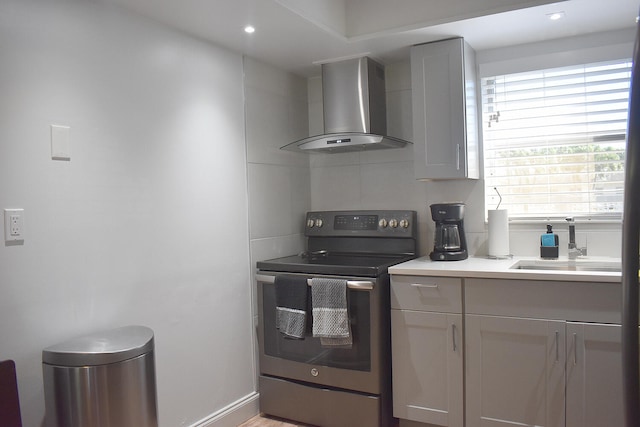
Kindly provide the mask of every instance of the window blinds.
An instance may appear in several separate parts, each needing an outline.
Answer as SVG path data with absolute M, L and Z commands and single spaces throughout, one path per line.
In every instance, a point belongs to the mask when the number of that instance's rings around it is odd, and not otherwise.
M 486 209 L 495 209 L 499 201 L 498 191 L 502 197 L 501 208 L 507 208 L 512 218 L 597 217 L 619 217 L 622 210 L 624 170 L 624 156 L 627 122 L 628 99 L 631 71 L 631 59 L 482 78 L 483 130 Z

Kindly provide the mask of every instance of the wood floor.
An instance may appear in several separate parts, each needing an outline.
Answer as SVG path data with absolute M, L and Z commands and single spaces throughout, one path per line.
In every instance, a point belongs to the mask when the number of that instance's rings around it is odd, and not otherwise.
M 269 416 L 268 415 L 260 414 L 250 419 L 237 427 L 313 427 L 308 425 L 296 423 L 294 421 L 286 420 Z
M 297 423 L 294 421 L 278 418 L 263 414 L 259 414 L 240 425 L 237 427 L 315 427 L 310 425 Z M 398 420 L 394 418 L 393 426 L 398 427 Z

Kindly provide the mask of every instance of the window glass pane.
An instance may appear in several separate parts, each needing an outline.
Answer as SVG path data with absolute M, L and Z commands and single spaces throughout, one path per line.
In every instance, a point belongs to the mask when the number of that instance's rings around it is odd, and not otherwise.
M 536 218 L 575 216 L 591 217 L 620 216 L 623 201 L 624 159 L 631 66 L 630 59 L 612 62 L 590 64 L 483 78 L 482 86 L 483 127 L 486 209 L 494 209 L 500 200 L 496 188 L 502 197 L 501 208 L 509 209 L 509 217 Z

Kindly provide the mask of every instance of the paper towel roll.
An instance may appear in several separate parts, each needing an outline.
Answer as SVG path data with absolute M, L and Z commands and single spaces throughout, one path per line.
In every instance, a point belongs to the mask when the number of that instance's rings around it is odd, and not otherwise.
M 488 253 L 490 257 L 506 257 L 510 255 L 509 244 L 508 210 L 504 209 L 500 209 L 496 210 L 488 210 L 488 229 L 489 233 L 488 246 Z

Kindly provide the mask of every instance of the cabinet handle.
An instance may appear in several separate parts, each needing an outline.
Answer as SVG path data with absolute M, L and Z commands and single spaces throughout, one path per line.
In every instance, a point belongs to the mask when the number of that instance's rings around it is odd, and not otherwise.
M 454 324 L 452 324 L 452 335 L 453 351 L 455 352 L 457 351 L 456 338 L 456 325 Z
M 555 337 L 556 355 L 556 362 L 559 362 L 559 332 L 557 331 L 555 331 Z
M 577 350 L 578 352 L 577 343 L 577 334 L 575 333 L 573 333 L 573 338 L 574 356 L 574 365 L 577 365 Z
M 412 287 L 421 288 L 437 289 L 439 285 L 435 284 L 426 284 L 412 283 L 411 285 Z
M 460 170 L 460 144 L 457 144 L 456 153 L 456 158 L 457 170 Z

